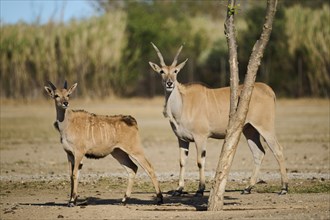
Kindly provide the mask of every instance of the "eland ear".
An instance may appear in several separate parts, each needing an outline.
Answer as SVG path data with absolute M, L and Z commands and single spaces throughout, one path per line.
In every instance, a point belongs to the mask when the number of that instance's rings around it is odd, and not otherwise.
M 160 73 L 161 69 L 157 64 L 150 62 L 149 63 L 149 64 L 155 72 Z
M 187 59 L 175 67 L 177 73 L 183 68 L 188 60 L 188 57 Z
M 55 94 L 53 89 L 47 86 L 44 86 L 45 89 L 48 95 L 52 98 L 54 98 L 54 94 Z
M 70 94 L 76 89 L 77 85 L 77 83 L 74 84 L 69 88 L 68 93 Z

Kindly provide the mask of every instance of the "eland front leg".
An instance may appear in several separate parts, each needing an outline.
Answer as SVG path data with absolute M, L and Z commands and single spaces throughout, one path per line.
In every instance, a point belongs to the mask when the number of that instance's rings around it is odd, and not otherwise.
M 185 168 L 186 162 L 189 152 L 189 142 L 184 141 L 178 138 L 180 155 L 179 161 L 180 165 L 179 181 L 179 185 L 177 189 L 173 192 L 172 196 L 178 196 L 182 195 L 184 187 L 184 182 Z
M 128 174 L 128 183 L 126 192 L 123 199 L 122 198 L 122 203 L 125 205 L 130 197 L 132 191 L 132 187 L 134 182 L 134 179 L 136 175 L 138 168 L 136 164 L 130 159 L 127 153 L 122 150 L 118 148 L 117 148 L 111 153 L 114 158 L 124 167 Z
M 81 169 L 82 165 L 81 163 L 83 156 L 79 154 L 74 155 L 70 152 L 69 154 L 68 152 L 69 167 L 70 172 L 71 188 L 70 199 L 68 203 L 68 207 L 73 207 L 76 205 L 78 196 L 77 190 L 78 188 L 78 184 L 79 170 Z
M 199 187 L 195 194 L 195 196 L 199 197 L 204 195 L 203 194 L 205 189 L 205 164 L 206 150 L 206 146 L 207 140 L 204 135 L 204 137 L 199 137 L 195 138 L 195 142 L 197 154 L 197 165 L 199 169 Z

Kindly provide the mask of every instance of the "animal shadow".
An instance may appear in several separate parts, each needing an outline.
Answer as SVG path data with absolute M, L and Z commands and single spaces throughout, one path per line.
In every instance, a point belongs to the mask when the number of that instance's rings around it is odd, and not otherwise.
M 181 206 L 193 207 L 192 211 L 193 210 L 198 211 L 206 211 L 208 202 L 209 195 L 209 191 L 205 191 L 204 196 L 195 196 L 194 192 L 185 192 L 180 196 L 172 196 L 171 191 L 167 191 L 169 192 L 164 193 L 164 202 L 163 206 L 180 207 Z M 126 204 L 121 203 L 121 198 L 105 198 L 95 197 L 91 196 L 91 197 L 82 198 L 77 200 L 77 206 L 83 208 L 87 206 L 107 205 L 111 205 L 122 206 Z M 162 205 L 156 206 L 156 197 L 151 195 L 152 199 L 145 198 L 145 196 L 154 193 L 136 192 L 132 194 L 132 197 L 127 200 L 126 205 L 150 206 L 160 207 L 153 210 L 157 210 L 161 209 Z M 21 203 L 18 205 L 29 206 L 36 206 L 63 207 L 67 207 L 67 202 L 47 202 L 43 203 Z M 235 200 L 239 199 L 228 196 L 224 196 L 225 201 L 224 205 L 229 205 L 238 204 Z M 139 194 L 144 195 L 144 199 L 137 198 Z
M 173 191 L 169 191 L 165 194 L 169 195 L 164 198 L 164 204 L 168 204 L 179 205 L 177 206 L 183 205 L 193 207 L 197 211 L 206 211 L 209 197 L 209 191 L 205 191 L 203 196 L 195 196 L 195 192 L 186 192 L 185 190 L 181 196 L 172 196 Z M 234 201 L 238 199 L 233 197 L 227 196 L 224 197 L 224 198 L 226 202 L 223 204 L 227 205 L 238 204 L 238 203 Z

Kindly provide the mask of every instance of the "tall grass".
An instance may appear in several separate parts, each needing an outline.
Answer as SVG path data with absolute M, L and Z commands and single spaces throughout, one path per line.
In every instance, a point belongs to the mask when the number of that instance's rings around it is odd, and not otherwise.
M 289 37 L 289 50 L 292 56 L 296 56 L 296 59 L 301 59 L 303 63 L 302 65 L 307 68 L 300 71 L 305 71 L 308 78 L 311 91 L 311 93 L 317 96 L 320 95 L 325 95 L 329 96 L 330 80 L 330 54 L 329 50 L 330 40 L 330 28 L 329 24 L 330 18 L 330 6 L 324 4 L 323 7 L 317 10 L 313 10 L 310 8 L 305 8 L 299 5 L 296 5 L 286 10 L 287 24 L 286 30 Z
M 79 83 L 78 96 L 101 97 L 112 95 L 153 95 L 158 92 L 162 92 L 160 83 L 156 79 L 156 75 L 151 72 L 148 61 L 157 62 L 158 58 L 150 44 L 151 40 L 160 48 L 167 63 L 171 61 L 180 44 L 186 43 L 179 59 L 189 58 L 188 64 L 179 75 L 181 82 L 201 81 L 212 87 L 226 85 L 228 81 L 227 47 L 223 30 L 224 16 L 214 16 L 215 11 L 224 12 L 225 5 L 210 1 L 208 6 L 202 1 L 198 1 L 194 4 L 185 2 L 165 2 L 161 1 L 147 2 L 127 1 L 127 8 L 112 10 L 102 15 L 84 20 L 70 22 L 65 24 L 50 22 L 44 25 L 27 24 L 21 23 L 14 25 L 2 24 L 0 32 L 0 97 L 13 98 L 33 99 L 42 97 L 44 84 L 48 79 L 60 85 L 65 80 Z M 303 7 L 299 4 L 280 9 L 285 12 L 285 16 L 277 16 L 276 21 L 281 28 L 271 35 L 275 42 L 270 42 L 269 51 L 265 55 L 262 66 L 266 73 L 261 80 L 270 83 L 278 94 L 292 96 L 329 96 L 330 81 L 329 77 L 330 59 L 328 46 L 330 45 L 330 28 L 327 23 L 330 19 L 329 4 L 314 8 Z M 242 39 L 238 46 L 240 57 L 240 70 L 244 71 L 252 47 L 261 29 L 260 24 L 254 24 L 251 29 L 248 22 L 263 18 L 263 13 L 253 13 L 252 9 L 243 7 L 237 16 L 236 24 L 238 39 Z M 212 12 L 208 14 L 203 7 L 209 7 Z M 296 94 L 297 86 L 301 91 Z M 296 69 L 297 63 L 302 64 Z M 242 38 L 242 35 L 251 37 Z M 263 6 L 260 10 L 264 12 Z
M 82 21 L 73 21 L 67 25 L 51 23 L 41 26 L 29 25 L 21 23 L 16 25 L 4 25 L 1 29 L 0 55 L 1 85 L 0 89 L 2 97 L 21 98 L 35 98 L 40 96 L 45 81 L 50 80 L 62 84 L 65 79 L 71 82 L 75 81 L 79 81 L 80 85 L 78 90 L 80 95 L 98 96 L 102 96 L 113 93 L 111 84 L 115 84 L 119 74 L 119 67 L 121 60 L 122 52 L 125 45 L 125 27 L 126 17 L 124 13 L 117 11 L 117 12 L 94 18 Z

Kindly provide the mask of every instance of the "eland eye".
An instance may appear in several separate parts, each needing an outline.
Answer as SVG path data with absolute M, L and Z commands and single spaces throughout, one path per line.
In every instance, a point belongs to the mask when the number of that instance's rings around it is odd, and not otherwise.
M 54 98 L 59 98 L 59 95 L 55 94 Z
M 161 69 L 160 74 L 164 74 L 164 71 L 162 70 Z
M 177 73 L 179 71 L 175 70 L 174 73 Z

